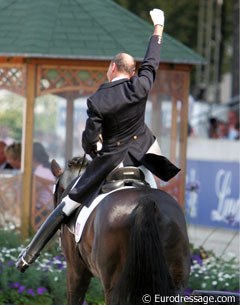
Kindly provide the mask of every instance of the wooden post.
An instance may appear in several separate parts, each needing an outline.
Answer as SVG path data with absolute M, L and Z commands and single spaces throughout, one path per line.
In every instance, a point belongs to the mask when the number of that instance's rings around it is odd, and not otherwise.
M 69 95 L 66 96 L 67 100 L 67 102 L 66 109 L 67 107 L 66 118 L 66 139 L 65 158 L 65 162 L 66 162 L 73 157 L 73 142 L 74 132 L 73 128 L 74 122 L 74 98 Z
M 22 153 L 23 174 L 22 189 L 21 212 L 21 236 L 23 240 L 29 236 L 29 232 L 31 220 L 31 201 L 32 179 L 32 151 L 33 137 L 34 115 L 34 105 L 36 94 L 36 68 L 35 64 L 27 63 L 26 66 L 26 89 L 27 87 L 26 96 L 26 100 L 24 113 L 23 130 Z
M 179 190 L 179 201 L 181 206 L 184 207 L 185 199 L 185 192 L 186 170 L 186 166 L 187 148 L 188 126 L 188 110 L 189 88 L 189 82 L 190 84 L 189 76 L 189 72 L 185 72 L 184 74 L 183 72 L 183 99 L 181 107 L 181 118 L 180 139 L 180 159 L 179 157 L 180 163 L 181 172 L 180 175 L 180 186 L 181 186 Z
M 170 152 L 170 160 L 174 163 L 176 163 L 176 157 L 177 151 L 176 153 L 177 145 L 177 136 L 178 118 L 177 101 L 177 100 L 174 96 L 172 99 L 172 108 L 171 125 L 171 135 Z
M 153 132 L 156 137 L 160 136 L 159 135 L 160 126 L 159 126 L 161 122 L 160 121 L 160 114 L 158 101 L 158 97 L 156 93 L 152 93 L 154 94 L 151 94 L 152 107 L 152 111 L 151 116 L 152 114 L 151 121 L 151 125 L 149 126 Z

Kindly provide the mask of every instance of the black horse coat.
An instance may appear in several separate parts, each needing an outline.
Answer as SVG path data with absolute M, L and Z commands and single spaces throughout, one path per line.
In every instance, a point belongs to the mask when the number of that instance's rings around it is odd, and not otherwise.
M 73 190 L 70 191 L 69 196 L 74 200 L 81 202 L 89 201 L 98 192 L 101 185 L 107 174 L 124 160 L 124 165 L 144 165 L 157 176 L 166 182 L 171 178 L 176 175 L 179 169 L 172 164 L 168 159 L 162 156 L 153 154 L 148 154 L 147 152 L 154 142 L 155 138 L 144 122 L 145 111 L 148 94 L 154 82 L 159 64 L 160 52 L 160 37 L 154 34 L 150 40 L 145 56 L 137 75 L 129 79 L 126 78 L 103 84 L 93 95 L 89 97 L 87 102 L 88 110 L 87 109 L 88 117 L 82 139 L 82 145 L 86 153 L 91 154 L 101 134 L 103 139 L 103 146 L 99 155 L 95 157 Z

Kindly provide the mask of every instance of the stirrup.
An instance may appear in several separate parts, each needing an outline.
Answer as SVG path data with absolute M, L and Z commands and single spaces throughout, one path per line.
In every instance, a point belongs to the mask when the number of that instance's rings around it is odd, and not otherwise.
M 32 259 L 32 260 L 28 262 L 25 259 L 26 254 L 27 256 L 27 252 L 29 248 L 28 246 L 27 248 L 23 249 L 19 255 L 18 260 L 16 264 L 17 269 L 21 272 L 23 273 L 29 266 L 31 264 L 40 256 L 40 253 L 36 254 Z

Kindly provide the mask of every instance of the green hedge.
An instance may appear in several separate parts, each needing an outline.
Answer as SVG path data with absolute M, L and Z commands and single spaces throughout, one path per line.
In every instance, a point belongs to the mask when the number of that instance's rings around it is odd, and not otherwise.
M 52 242 L 34 264 L 23 274 L 16 270 L 15 265 L 16 260 L 22 248 L 18 234 L 12 231 L 0 229 L 0 305 L 7 305 L 11 304 L 18 305 L 59 305 L 63 305 L 67 304 L 66 295 L 66 280 L 65 276 L 66 268 L 66 263 L 58 248 L 56 240 Z M 184 293 L 189 294 L 195 289 L 233 291 L 239 291 L 239 269 L 235 258 L 227 259 L 218 257 L 211 252 L 206 251 L 201 247 L 196 250 L 193 246 L 192 253 L 192 260 L 191 273 L 188 287 Z M 93 279 L 87 294 L 86 300 L 89 305 L 104 305 L 104 298 L 102 289 L 98 279 Z

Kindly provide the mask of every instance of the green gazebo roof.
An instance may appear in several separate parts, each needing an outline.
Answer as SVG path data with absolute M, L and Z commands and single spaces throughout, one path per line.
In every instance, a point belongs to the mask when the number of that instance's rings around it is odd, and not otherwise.
M 139 60 L 143 58 L 149 37 L 153 30 L 153 26 L 143 20 L 110 0 L 4 0 L 0 0 L 0 57 L 5 56 L 61 58 L 86 59 L 93 59 L 98 60 L 111 59 L 116 53 L 123 52 L 129 53 Z M 161 52 L 161 62 L 196 64 L 203 63 L 203 58 L 192 50 L 168 35 L 164 33 Z

